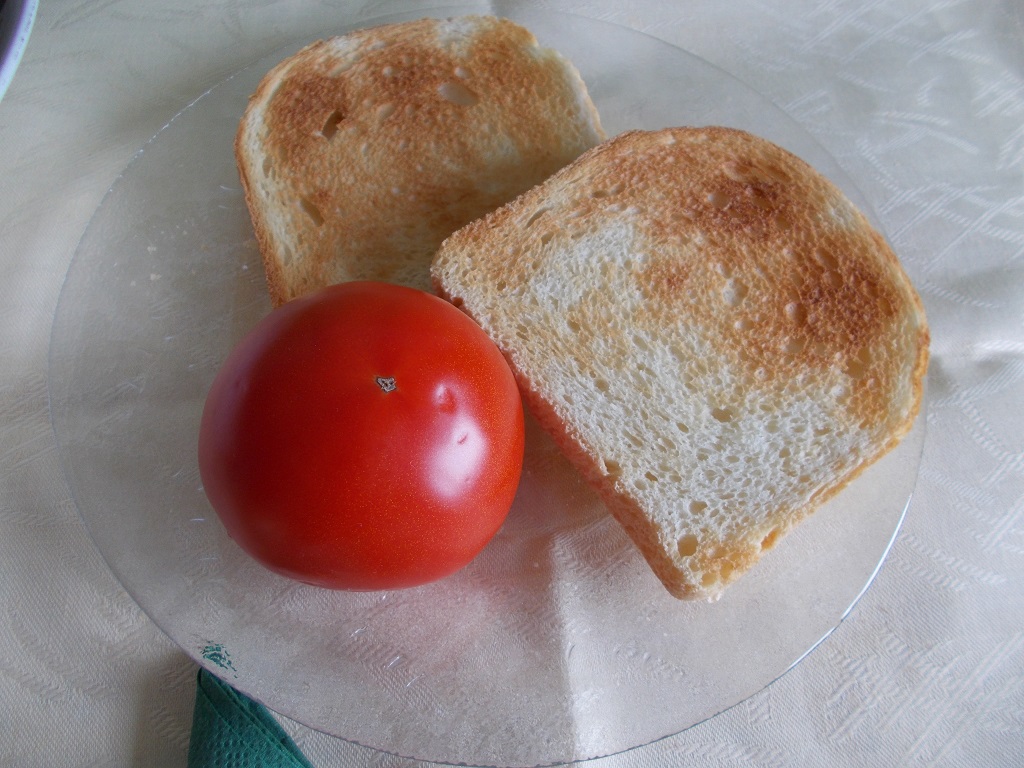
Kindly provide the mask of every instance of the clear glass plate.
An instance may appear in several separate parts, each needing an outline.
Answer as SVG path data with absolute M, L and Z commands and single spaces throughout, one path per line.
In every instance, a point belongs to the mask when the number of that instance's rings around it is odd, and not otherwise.
M 232 152 L 232 137 L 248 96 L 264 73 L 291 50 L 276 52 L 212 89 L 181 112 L 141 150 L 109 192 L 83 237 L 63 288 L 53 328 L 50 381 L 53 423 L 69 484 L 91 535 L 117 577 L 147 614 L 196 661 L 272 709 L 316 729 L 391 753 L 438 762 L 530 766 L 608 755 L 679 732 L 755 694 L 792 667 L 836 627 L 871 582 L 898 530 L 914 486 L 923 438 L 923 418 L 906 441 L 778 546 L 716 604 L 678 602 L 669 596 L 602 505 L 544 435 L 531 422 L 523 480 L 508 522 L 481 556 L 463 571 L 439 583 L 406 591 L 355 594 L 331 592 L 287 581 L 258 567 L 229 540 L 204 497 L 195 460 L 198 422 L 207 389 L 227 351 L 270 307 Z M 500 8 L 575 62 L 588 84 L 608 132 L 673 125 L 723 124 L 754 130 L 805 158 L 834 180 L 862 207 L 864 202 L 834 161 L 804 130 L 764 98 L 698 58 L 644 35 L 607 23 L 543 11 L 522 12 L 511 3 Z

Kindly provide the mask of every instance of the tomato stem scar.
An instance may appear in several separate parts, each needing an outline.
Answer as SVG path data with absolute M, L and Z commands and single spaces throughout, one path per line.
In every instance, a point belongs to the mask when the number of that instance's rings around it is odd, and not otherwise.
M 384 377 L 378 376 L 374 380 L 384 393 L 392 392 L 396 389 L 395 377 Z

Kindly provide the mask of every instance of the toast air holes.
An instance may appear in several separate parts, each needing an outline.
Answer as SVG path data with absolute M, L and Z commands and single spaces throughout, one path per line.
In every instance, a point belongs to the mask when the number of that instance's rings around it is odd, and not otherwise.
M 718 421 L 722 423 L 728 423 L 732 421 L 737 417 L 734 409 L 730 407 L 720 407 L 712 409 L 712 416 Z
M 337 132 L 339 125 L 345 117 L 344 113 L 340 110 L 336 109 L 330 113 L 320 131 L 323 137 L 328 140 L 331 140 Z
M 732 278 L 727 281 L 723 291 L 723 299 L 728 306 L 733 307 L 739 306 L 744 300 L 748 293 L 748 288 L 744 283 L 736 279 Z
M 726 193 L 719 191 L 715 191 L 710 194 L 707 199 L 710 204 L 715 208 L 722 210 L 729 206 L 731 199 Z
M 864 377 L 872 362 L 870 349 L 864 347 L 853 357 L 849 359 L 845 367 L 845 373 L 851 378 L 856 380 Z
M 838 262 L 834 256 L 826 251 L 820 249 L 816 249 L 813 254 L 816 260 L 827 270 L 835 270 L 838 266 Z
M 471 90 L 461 83 L 448 81 L 441 84 L 438 88 L 438 92 L 443 99 L 460 106 L 473 106 L 479 102 L 479 97 Z
M 682 557 L 690 557 L 696 553 L 699 545 L 698 537 L 692 534 L 687 534 L 679 539 L 677 545 L 678 554 Z
M 791 302 L 785 306 L 785 313 L 788 320 L 797 325 L 802 325 L 807 322 L 808 316 L 807 310 L 804 305 L 798 302 Z
M 781 351 L 787 355 L 799 355 L 805 348 L 807 343 L 805 338 L 790 338 L 785 340 L 781 346 Z
M 623 183 L 617 183 L 607 189 L 595 189 L 591 190 L 590 195 L 592 198 L 599 199 L 619 194 L 623 189 Z
M 300 199 L 300 207 L 305 214 L 310 218 L 317 227 L 322 226 L 325 220 L 322 214 L 315 204 L 307 198 L 304 197 Z
M 538 219 L 550 210 L 550 207 L 541 207 L 534 212 L 526 221 L 523 228 L 528 228 L 532 226 Z

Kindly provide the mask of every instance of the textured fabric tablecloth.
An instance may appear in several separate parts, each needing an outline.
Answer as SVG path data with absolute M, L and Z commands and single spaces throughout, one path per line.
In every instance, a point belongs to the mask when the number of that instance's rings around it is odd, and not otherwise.
M 738 77 L 786 110 L 830 151 L 870 202 L 923 297 L 933 334 L 927 437 L 918 488 L 903 529 L 876 581 L 847 621 L 794 670 L 751 699 L 680 735 L 595 763 L 603 768 L 740 765 L 1019 765 L 1024 749 L 1024 87 L 1024 6 L 1017 0 L 720 2 L 571 2 L 541 4 L 641 30 L 691 51 Z M 49 335 L 62 280 L 91 213 L 135 151 L 191 99 L 263 53 L 359 19 L 416 7 L 414 2 L 239 2 L 234 0 L 51 0 L 43 3 L 23 62 L 0 108 L 0 732 L 0 764 L 13 766 L 186 765 L 197 667 L 150 622 L 112 576 L 85 532 L 60 469 L 48 415 L 46 379 Z M 283 719 L 282 726 L 317 766 L 406 766 L 414 763 L 351 745 Z

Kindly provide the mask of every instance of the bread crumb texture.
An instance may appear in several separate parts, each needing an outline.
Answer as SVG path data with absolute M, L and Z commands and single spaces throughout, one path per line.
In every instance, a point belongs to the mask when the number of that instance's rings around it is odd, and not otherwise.
M 444 20 L 429 19 L 362 30 L 312 44 L 279 64 L 260 83 L 241 121 L 234 145 L 239 169 L 275 305 L 327 284 L 354 279 L 379 279 L 429 289 L 429 261 L 444 238 L 464 224 L 505 203 L 558 170 L 604 138 L 597 113 L 575 68 L 555 51 L 541 48 L 530 32 L 511 22 L 491 17 L 473 16 Z
M 595 148 L 542 185 L 448 238 L 433 262 L 435 286 L 477 320 L 506 352 L 534 414 L 596 487 L 670 592 L 680 598 L 716 598 L 797 523 L 905 436 L 918 412 L 928 353 L 928 333 L 922 304 L 890 247 L 836 187 L 797 157 L 749 133 L 720 127 L 625 133 Z

